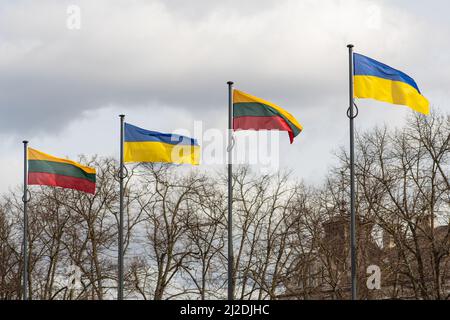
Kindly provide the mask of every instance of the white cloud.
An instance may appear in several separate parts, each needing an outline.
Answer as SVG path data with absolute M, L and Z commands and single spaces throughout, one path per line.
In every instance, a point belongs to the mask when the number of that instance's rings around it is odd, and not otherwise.
M 435 22 L 431 13 L 424 15 L 417 4 L 362 0 L 334 1 L 145 1 L 141 0 L 58 1 L 57 0 L 8 2 L 0 11 L 0 108 L 3 114 L 0 120 L 1 147 L 0 164 L 13 164 L 14 178 L 4 178 L 0 185 L 3 190 L 15 182 L 20 175 L 20 141 L 26 136 L 42 145 L 45 151 L 73 155 L 84 153 L 115 154 L 115 124 L 118 112 L 124 110 L 144 126 L 162 130 L 170 130 L 192 125 L 194 120 L 203 120 L 208 127 L 226 128 L 226 80 L 234 80 L 237 87 L 277 103 L 295 115 L 305 128 L 293 146 L 282 144 L 281 149 L 290 156 L 283 158 L 282 165 L 294 167 L 299 176 L 316 180 L 332 161 L 331 149 L 347 143 L 348 129 L 345 113 L 347 106 L 347 42 L 354 42 L 356 50 L 404 71 L 416 79 L 422 91 L 431 101 L 448 110 L 450 76 L 449 67 L 449 23 Z M 360 128 L 368 128 L 386 122 L 391 125 L 401 124 L 409 109 L 364 101 L 359 103 L 361 112 L 356 125 Z M 66 29 L 67 7 L 70 3 L 81 7 L 82 26 L 80 30 Z M 379 8 L 379 25 L 373 23 L 373 7 Z M 94 136 L 85 133 L 94 131 L 102 133 Z

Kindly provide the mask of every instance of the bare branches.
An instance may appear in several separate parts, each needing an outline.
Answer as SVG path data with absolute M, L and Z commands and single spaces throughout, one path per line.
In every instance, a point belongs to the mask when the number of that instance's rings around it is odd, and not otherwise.
M 360 134 L 356 138 L 358 276 L 360 299 L 384 298 L 449 299 L 450 279 L 450 191 L 449 187 L 450 157 L 450 117 L 432 113 L 431 117 L 413 116 L 403 130 L 392 131 L 384 127 Z M 234 280 L 237 299 L 347 299 L 350 292 L 350 279 L 348 202 L 349 196 L 348 155 L 343 148 L 337 155 L 339 163 L 327 173 L 323 185 L 313 188 L 298 182 L 287 172 L 260 175 L 247 166 L 236 167 L 233 175 L 234 253 Z M 142 164 L 128 168 L 130 173 L 125 182 L 125 297 L 131 299 L 222 299 L 226 297 L 227 257 L 227 178 L 217 173 L 202 173 L 196 168 L 159 164 Z M 30 228 L 28 246 L 30 254 L 29 295 L 36 299 L 112 299 L 116 297 L 117 277 L 118 186 L 115 177 L 118 165 L 113 159 L 87 158 L 82 156 L 79 161 L 97 167 L 97 193 L 93 196 L 74 191 L 45 187 L 32 187 L 33 198 L 29 206 Z M 17 190 L 0 199 L 0 299 L 19 299 L 21 295 L 22 261 L 22 210 L 21 191 Z M 365 290 L 366 269 L 371 264 L 379 265 L 382 271 L 382 291 Z M 74 266 L 81 272 L 75 286 L 69 280 L 69 272 Z

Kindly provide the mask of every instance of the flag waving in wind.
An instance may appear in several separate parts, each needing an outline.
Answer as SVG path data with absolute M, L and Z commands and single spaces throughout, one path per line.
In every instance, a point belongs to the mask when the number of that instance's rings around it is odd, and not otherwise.
M 302 130 L 303 128 L 293 116 L 285 110 L 278 106 L 272 103 L 243 92 L 235 89 L 233 92 L 233 130 L 275 130 L 286 131 L 289 133 L 290 143 L 293 143 L 294 137 L 298 135 Z
M 124 162 L 158 162 L 182 164 L 190 164 L 199 165 L 200 148 L 196 140 L 191 138 L 179 135 L 163 133 L 146 130 L 130 124 L 126 123 L 124 125 L 125 132 L 124 137 Z
M 409 76 L 402 72 L 368 57 L 364 56 L 360 54 L 354 53 L 354 96 L 357 98 L 370 98 L 389 103 L 407 106 L 418 112 L 425 114 L 429 114 L 429 102 L 421 93 L 415 81 Z
M 94 194 L 96 187 L 96 171 L 94 168 L 88 167 L 67 159 L 55 157 L 34 149 L 28 147 L 28 185 L 37 185 L 56 186 L 64 188 L 74 189 L 88 193 Z

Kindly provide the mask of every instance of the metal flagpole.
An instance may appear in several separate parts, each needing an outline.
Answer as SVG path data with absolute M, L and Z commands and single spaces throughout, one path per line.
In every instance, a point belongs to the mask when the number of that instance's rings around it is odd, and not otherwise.
M 24 140 L 23 142 L 24 148 L 24 184 L 23 195 L 22 199 L 24 206 L 23 211 L 24 215 L 23 220 L 24 225 L 23 226 L 23 260 L 24 258 L 23 267 L 23 300 L 28 300 L 28 251 L 27 253 L 28 245 L 28 221 L 27 208 L 27 204 L 30 200 L 28 196 L 28 156 L 27 152 L 28 146 L 28 141 Z
M 233 94 L 232 96 L 233 88 L 233 82 L 228 80 L 228 98 L 229 102 L 228 123 L 228 149 L 227 147 L 228 155 L 228 300 L 234 300 L 234 292 L 233 269 L 233 245 L 232 222 L 232 157 L 232 143 L 233 135 L 232 137 L 233 121 Z
M 123 202 L 124 190 L 123 186 L 124 174 L 124 153 L 123 149 L 124 141 L 124 121 L 125 115 L 120 115 L 120 163 L 119 174 L 120 196 L 119 219 L 118 246 L 118 292 L 117 299 L 122 301 L 123 297 Z
M 356 218 L 355 209 L 355 181 L 354 158 L 354 119 L 358 113 L 356 108 L 356 114 L 354 114 L 354 93 L 353 82 L 354 76 L 353 53 L 353 44 L 347 45 L 349 52 L 349 107 L 347 111 L 347 115 L 350 121 L 350 186 L 351 226 L 351 294 L 352 301 L 357 299 L 357 287 L 356 256 L 356 229 L 355 222 Z

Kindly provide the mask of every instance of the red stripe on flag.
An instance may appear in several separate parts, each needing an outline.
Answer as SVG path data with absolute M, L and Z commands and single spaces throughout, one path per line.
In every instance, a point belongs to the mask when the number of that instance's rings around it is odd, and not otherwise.
M 236 130 L 273 130 L 288 131 L 290 139 L 290 143 L 292 143 L 294 138 L 292 130 L 283 118 L 276 116 L 244 116 L 233 118 L 233 129 Z
M 96 184 L 88 180 L 84 179 L 67 176 L 47 173 L 29 172 L 28 177 L 28 185 L 37 185 L 56 186 L 64 188 L 74 189 L 88 193 L 95 194 Z

